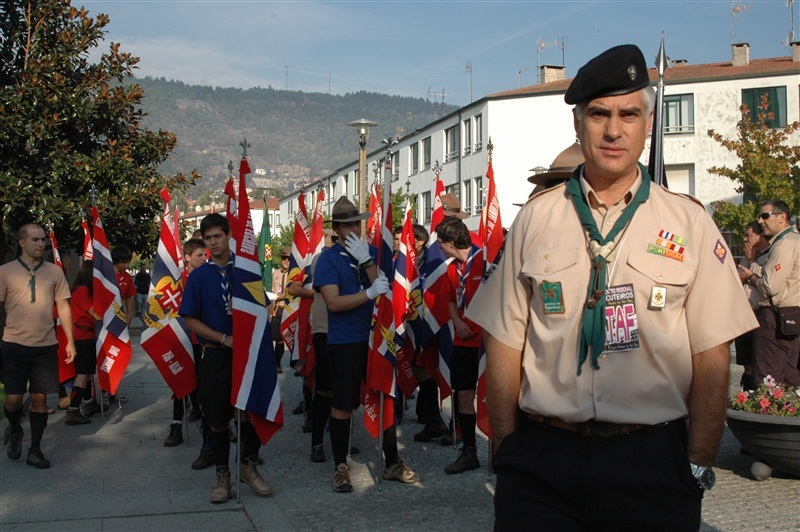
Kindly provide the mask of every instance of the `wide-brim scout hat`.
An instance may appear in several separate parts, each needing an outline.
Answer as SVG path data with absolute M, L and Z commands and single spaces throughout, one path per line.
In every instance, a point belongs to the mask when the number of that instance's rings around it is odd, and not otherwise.
M 547 188 L 549 188 L 569 179 L 574 171 L 579 165 L 584 163 L 585 159 L 579 143 L 576 142 L 569 147 L 561 152 L 555 159 L 547 171 L 527 177 L 528 182 Z
M 343 196 L 337 200 L 332 210 L 331 222 L 341 222 L 345 223 L 359 221 L 368 219 L 370 216 L 370 212 L 359 213 L 358 209 L 350 200 Z
M 593 58 L 580 68 L 567 90 L 564 97 L 566 103 L 572 105 L 581 104 L 600 97 L 627 94 L 634 92 L 649 86 L 650 81 L 644 57 L 640 49 L 634 45 L 627 44 L 614 47 Z
M 452 216 L 462 220 L 470 216 L 461 210 L 460 202 L 454 194 L 447 193 L 442 195 L 440 198 L 442 203 L 444 216 Z
M 292 248 L 291 246 L 287 246 L 285 247 L 284 247 L 281 254 L 281 258 L 286 257 L 291 257 L 292 253 Z

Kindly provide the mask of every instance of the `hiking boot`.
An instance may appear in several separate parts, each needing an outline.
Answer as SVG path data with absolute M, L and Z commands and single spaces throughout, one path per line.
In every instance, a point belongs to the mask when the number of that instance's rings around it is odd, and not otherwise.
M 91 420 L 82 414 L 78 408 L 74 410 L 69 410 L 65 417 L 65 425 L 81 425 L 91 423 Z
M 429 442 L 433 440 L 448 435 L 448 429 L 441 419 L 436 422 L 426 424 L 422 431 L 419 432 L 414 435 L 414 442 Z
M 313 445 L 312 452 L 310 458 L 312 462 L 317 463 L 324 463 L 326 459 L 324 451 L 324 444 Z
M 18 432 L 11 430 L 8 433 L 7 456 L 12 460 L 17 460 L 20 458 L 22 450 L 22 443 L 24 431 L 21 428 Z
M 91 417 L 102 412 L 103 410 L 100 405 L 96 401 L 92 401 L 87 403 L 85 402 L 82 403 L 80 408 L 82 413 L 85 417 Z
M 340 493 L 351 493 L 353 488 L 350 478 L 350 469 L 348 465 L 344 464 L 339 464 L 336 469 L 333 479 L 333 491 Z
M 201 449 L 200 453 L 197 459 L 192 462 L 191 466 L 193 470 L 199 470 L 204 469 L 214 464 L 214 459 L 213 452 L 210 446 L 204 444 Z
M 272 489 L 258 472 L 256 465 L 255 457 L 248 459 L 244 459 L 241 464 L 240 475 L 240 480 L 249 486 L 257 494 L 263 496 L 268 496 L 272 494 Z
M 453 446 L 462 443 L 463 439 L 461 434 L 457 432 L 456 436 L 455 443 L 452 434 L 448 429 L 448 433 L 440 440 L 441 446 Z
M 50 468 L 51 464 L 43 455 L 43 454 L 39 448 L 34 449 L 29 449 L 26 462 L 29 465 L 31 465 L 38 469 L 43 469 Z
M 217 504 L 225 502 L 234 497 L 231 485 L 230 472 L 226 467 L 224 470 L 217 470 L 216 475 L 216 486 L 212 491 L 210 498 L 211 503 Z
M 462 447 L 456 460 L 452 463 L 445 467 L 446 474 L 456 474 L 471 470 L 478 469 L 480 465 L 477 455 L 477 451 L 476 447 Z
M 57 405 L 59 410 L 67 410 L 69 406 L 71 401 L 70 397 L 59 397 Z
M 193 409 L 192 409 L 188 417 L 188 421 L 191 422 L 195 422 L 200 419 L 201 415 L 201 413 L 199 409 L 195 408 Z
M 168 429 L 168 435 L 164 442 L 164 446 L 168 447 L 177 446 L 183 442 L 182 427 L 182 423 L 172 423 Z
M 417 483 L 420 477 L 404 464 L 404 460 L 399 457 L 397 462 L 386 467 L 383 472 L 383 479 L 388 480 L 395 480 L 407 484 Z

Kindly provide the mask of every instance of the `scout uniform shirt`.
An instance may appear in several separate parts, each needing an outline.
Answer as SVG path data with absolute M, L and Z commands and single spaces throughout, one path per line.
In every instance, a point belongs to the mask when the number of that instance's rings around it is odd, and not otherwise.
M 534 196 L 523 208 L 510 229 L 501 264 L 477 294 L 466 315 L 502 343 L 524 353 L 519 404 L 524 411 L 554 417 L 573 423 L 591 420 L 619 423 L 657 424 L 687 416 L 692 377 L 692 355 L 724 343 L 758 326 L 742 290 L 733 260 L 717 228 L 702 206 L 652 184 L 649 196 L 617 238 L 607 266 L 606 346 L 595 371 L 587 359 L 581 375 L 577 374 L 582 321 L 592 269 L 588 240 L 570 195 L 563 184 Z M 605 236 L 641 184 L 641 177 L 618 203 L 608 206 L 601 203 L 582 176 L 580 183 L 600 232 Z
M 769 307 L 773 303 L 775 307 L 800 306 L 800 236 L 790 227 L 770 239 L 771 248 L 763 268 L 754 265 L 751 269 L 759 278 L 755 286 L 766 299 L 761 301 L 760 306 Z M 769 300 L 768 296 L 772 296 L 772 303 Z

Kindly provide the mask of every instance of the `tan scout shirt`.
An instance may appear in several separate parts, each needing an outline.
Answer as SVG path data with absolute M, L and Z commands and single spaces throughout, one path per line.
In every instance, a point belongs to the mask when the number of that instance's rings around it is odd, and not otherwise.
M 751 286 L 747 280 L 742 284 L 745 295 L 747 297 L 751 307 L 755 311 L 760 307 L 765 300 L 768 304 L 768 298 L 761 293 L 756 287 Z M 760 273 L 769 256 L 769 251 L 766 252 L 757 256 L 753 263 L 749 263 L 744 257 L 740 260 L 739 264 L 744 267 L 755 273 L 756 268 Z
M 610 258 L 608 287 L 621 287 L 620 294 L 632 293 L 634 310 L 606 331 L 621 339 L 638 331 L 639 348 L 605 353 L 599 359 L 600 370 L 593 370 L 589 360 L 584 363 L 582 376 L 577 375 L 581 318 L 587 297 L 591 258 L 584 229 L 563 184 L 534 197 L 522 209 L 509 232 L 501 264 L 478 293 L 466 315 L 503 343 L 524 353 L 519 404 L 524 411 L 579 422 L 595 419 L 608 422 L 654 424 L 679 418 L 687 414 L 692 376 L 692 355 L 722 344 L 758 326 L 741 288 L 734 262 L 715 224 L 699 204 L 652 185 L 649 200 L 640 207 L 626 229 L 618 236 L 616 249 Z M 583 184 L 602 233 L 607 233 L 639 185 L 640 180 L 617 205 L 602 207 L 584 180 Z M 666 288 L 666 306 L 662 310 L 648 309 L 654 285 Z M 624 285 L 632 285 L 632 290 L 624 290 Z
M 755 268 L 751 269 L 759 278 L 755 286 L 767 299 L 761 301 L 760 306 L 770 306 L 769 296 L 773 297 L 771 302 L 777 307 L 800 306 L 800 235 L 791 228 L 788 233 L 775 242 L 777 235 L 770 239 L 770 244 L 774 242 L 768 256 L 766 263 L 759 269 Z
M 53 310 L 55 302 L 70 298 L 70 292 L 63 271 L 54 264 L 45 262 L 35 273 L 36 281 L 36 302 L 30 303 L 31 291 L 29 286 L 30 274 L 18 261 L 16 260 L 0 266 L 0 303 L 5 302 L 6 324 L 3 334 L 3 341 L 15 343 L 31 347 L 39 347 L 57 344 L 54 326 Z

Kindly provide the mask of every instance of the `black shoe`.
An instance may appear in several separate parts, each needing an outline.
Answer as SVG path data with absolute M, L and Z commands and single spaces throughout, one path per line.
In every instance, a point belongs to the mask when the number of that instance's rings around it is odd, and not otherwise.
M 82 403 L 81 408 L 82 414 L 86 417 L 91 417 L 102 412 L 103 410 L 100 404 L 95 401 L 92 401 L 88 403 Z
M 442 446 L 450 446 L 454 445 L 461 444 L 463 440 L 462 435 L 459 433 L 456 434 L 455 444 L 453 438 L 452 434 L 448 429 L 448 433 L 440 441 Z
M 435 439 L 448 435 L 448 427 L 440 420 L 436 423 L 427 423 L 421 432 L 414 434 L 414 442 L 429 442 Z
M 462 447 L 456 460 L 452 463 L 445 467 L 446 474 L 456 474 L 471 470 L 478 469 L 480 465 L 477 455 L 477 449 L 474 447 Z
M 214 459 L 213 452 L 210 446 L 204 444 L 201 449 L 200 454 L 197 459 L 193 461 L 191 466 L 193 470 L 201 470 L 209 467 L 214 464 Z
M 294 410 L 293 408 L 292 414 L 295 415 L 299 415 L 305 413 L 305 405 L 303 401 L 302 400 Z
M 91 420 L 83 415 L 78 409 L 74 410 L 69 410 L 65 417 L 65 425 L 80 425 L 87 424 L 91 423 Z
M 22 443 L 24 431 L 21 429 L 17 432 L 12 430 L 8 430 L 7 456 L 12 460 L 17 460 L 20 458 L 22 450 Z
M 31 465 L 38 469 L 43 469 L 50 468 L 50 463 L 43 455 L 40 449 L 29 449 L 26 462 L 29 465 Z
M 169 434 L 168 435 L 164 442 L 164 446 L 168 447 L 177 446 L 183 442 L 182 427 L 182 423 L 172 423 L 168 429 Z
M 195 408 L 196 409 L 192 409 L 188 417 L 188 421 L 191 422 L 195 422 L 199 420 L 201 416 L 201 414 L 200 410 Z
M 310 460 L 315 463 L 323 463 L 326 459 L 324 451 L 324 444 L 319 444 L 314 446 L 313 446 L 311 455 Z
M 352 455 L 358 454 L 360 453 L 360 449 L 356 446 L 355 445 L 351 445 L 349 454 Z

